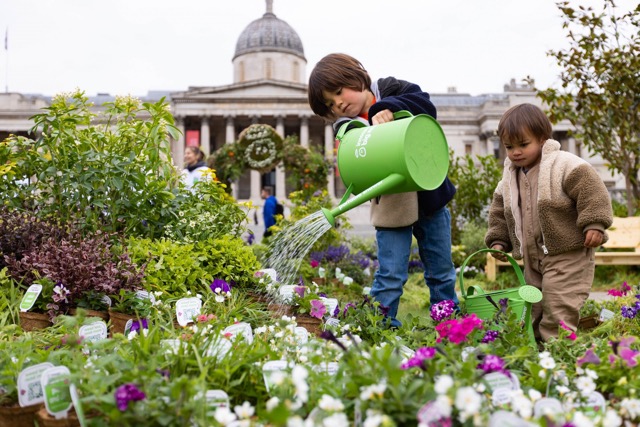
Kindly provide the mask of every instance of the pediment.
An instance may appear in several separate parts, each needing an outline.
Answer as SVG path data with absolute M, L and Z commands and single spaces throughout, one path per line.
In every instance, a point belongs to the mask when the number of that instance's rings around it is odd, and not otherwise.
M 171 97 L 173 101 L 186 100 L 191 100 L 247 98 L 302 97 L 307 97 L 307 87 L 305 84 L 267 80 L 260 80 L 251 82 L 235 83 L 230 85 L 206 87 L 191 87 L 188 91 L 172 93 Z

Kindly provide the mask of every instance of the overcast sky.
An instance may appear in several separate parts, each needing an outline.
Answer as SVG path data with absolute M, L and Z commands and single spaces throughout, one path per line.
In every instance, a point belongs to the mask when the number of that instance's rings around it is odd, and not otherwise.
M 266 11 L 266 0 L 0 0 L 0 28 L 3 38 L 8 28 L 8 50 L 0 50 L 0 91 L 50 95 L 80 87 L 90 96 L 98 93 L 144 95 L 151 90 L 182 91 L 191 86 L 218 86 L 233 83 L 232 59 L 238 37 L 250 22 L 261 17 Z M 479 94 L 501 92 L 512 77 L 519 83 L 529 74 L 540 88 L 557 84 L 558 69 L 545 52 L 567 47 L 561 16 L 554 0 L 274 0 L 274 14 L 289 24 L 301 37 L 307 61 L 307 77 L 320 57 L 332 52 L 350 53 L 361 61 L 373 77 L 393 76 L 420 84 L 425 92 L 442 93 L 454 85 L 460 93 Z M 637 0 L 618 0 L 619 10 L 628 10 L 637 4 Z M 580 0 L 580 4 L 601 5 L 603 0 Z

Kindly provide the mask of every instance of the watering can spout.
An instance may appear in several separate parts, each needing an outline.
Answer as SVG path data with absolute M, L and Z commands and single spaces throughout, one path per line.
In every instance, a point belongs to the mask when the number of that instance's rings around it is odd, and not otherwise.
M 327 220 L 332 227 L 335 227 L 335 217 L 331 212 L 330 210 L 326 208 L 322 208 L 321 210 Z

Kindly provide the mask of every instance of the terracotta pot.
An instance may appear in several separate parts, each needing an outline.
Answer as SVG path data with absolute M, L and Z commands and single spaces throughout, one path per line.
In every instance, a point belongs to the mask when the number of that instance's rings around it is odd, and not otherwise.
M 17 404 L 10 406 L 0 406 L 0 427 L 34 427 L 35 413 L 43 406 L 40 404 L 34 405 L 26 407 L 22 407 Z
M 296 321 L 297 325 L 305 328 L 310 334 L 314 334 L 318 337 L 323 331 L 323 325 L 322 320 L 307 314 L 296 314 Z
M 282 304 L 270 302 L 267 307 L 272 317 L 277 319 L 285 315 L 290 317 L 294 315 L 293 307 L 287 304 Z
M 110 328 L 109 328 L 112 335 L 118 333 L 124 334 L 125 330 L 126 323 L 130 320 L 137 320 L 137 317 L 134 315 L 113 311 L 109 310 Z
M 30 331 L 42 329 L 49 327 L 53 324 L 50 320 L 49 315 L 45 313 L 25 312 L 19 312 L 20 321 L 20 325 L 24 331 Z
M 599 316 L 597 315 L 592 315 L 580 318 L 578 326 L 579 329 L 592 329 L 599 325 Z
M 42 407 L 36 414 L 36 418 L 39 427 L 80 427 L 79 421 L 74 410 L 72 408 L 68 413 L 68 418 L 58 419 L 48 414 L 46 407 Z
M 271 298 L 266 294 L 254 291 L 248 291 L 247 293 L 247 297 L 252 301 L 258 303 L 264 304 L 268 304 L 271 300 Z
M 106 322 L 109 320 L 110 316 L 109 317 L 109 312 L 101 311 L 94 310 L 84 309 L 87 313 L 87 317 L 96 317 L 100 318 Z M 77 312 L 77 308 L 73 308 L 69 310 L 69 314 L 73 316 L 75 316 Z
M 314 277 L 313 279 L 312 277 L 312 282 L 316 283 L 317 285 L 321 286 L 325 285 L 325 278 L 318 277 Z

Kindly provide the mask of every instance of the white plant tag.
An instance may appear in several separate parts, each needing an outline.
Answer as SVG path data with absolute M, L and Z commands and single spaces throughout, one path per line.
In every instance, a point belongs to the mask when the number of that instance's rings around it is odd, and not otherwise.
M 129 319 L 125 324 L 124 331 L 124 335 L 127 336 L 131 331 L 131 330 L 133 323 L 133 319 Z
M 327 319 L 324 325 L 324 330 L 328 329 L 326 328 L 328 327 L 339 328 L 340 326 L 340 321 L 336 318 L 332 317 Z
M 232 347 L 231 341 L 223 336 L 219 336 L 215 341 L 213 341 L 207 350 L 206 354 L 207 356 L 217 358 L 215 359 L 219 361 L 225 358 L 230 351 Z
M 19 406 L 23 407 L 43 403 L 44 401 L 44 395 L 41 383 L 41 376 L 44 371 L 54 366 L 52 363 L 44 362 L 24 369 L 19 373 L 17 381 Z
M 493 389 L 492 398 L 493 405 L 498 406 L 506 405 L 511 402 L 511 398 L 512 390 L 509 388 L 505 388 L 501 387 L 494 390 Z
M 319 267 L 318 270 L 318 276 L 321 278 L 325 278 L 326 276 L 326 272 L 325 268 L 321 267 Z
M 314 371 L 320 373 L 324 373 L 333 376 L 337 374 L 339 368 L 339 364 L 336 362 L 324 362 L 320 364 L 315 366 L 314 367 Z
M 69 380 L 70 372 L 68 368 L 64 366 L 54 366 L 43 371 L 41 377 L 41 381 L 44 393 L 44 401 L 48 413 L 57 419 L 67 418 L 68 412 L 72 405 L 71 397 L 69 387 Z
M 234 341 L 238 335 L 241 335 L 248 344 L 251 344 L 253 341 L 253 332 L 250 324 L 245 322 L 241 322 L 234 324 L 227 327 L 222 331 L 223 335 L 227 336 L 231 333 L 230 337 L 231 341 Z
M 108 307 L 111 307 L 112 305 L 112 301 L 110 297 L 106 295 L 103 295 L 101 299 Z
M 489 420 L 489 427 L 537 427 L 539 424 L 534 424 L 523 419 L 518 416 L 512 412 L 503 410 L 499 410 L 492 414 Z
M 560 414 L 564 412 L 562 404 L 558 399 L 554 398 L 543 397 L 536 401 L 533 409 L 535 418 L 539 418 L 548 415 L 552 416 L 556 414 Z
M 513 390 L 517 390 L 516 386 L 510 377 L 502 373 L 498 372 L 493 372 L 484 376 L 484 380 L 485 380 L 490 390 L 494 391 L 500 388 L 507 388 Z
M 86 427 L 86 421 L 85 416 L 80 399 L 78 395 L 76 385 L 72 383 L 69 387 L 70 396 L 72 401 L 73 406 L 75 410 L 78 421 L 81 427 Z
M 277 281 L 277 273 L 275 269 L 267 268 L 268 269 L 264 269 L 258 270 L 255 274 L 255 276 L 267 276 L 272 283 L 276 283 Z M 264 283 L 264 279 L 262 277 L 259 282 Z
M 21 312 L 26 312 L 32 308 L 40 294 L 42 290 L 42 285 L 38 284 L 32 284 L 27 290 L 24 295 L 19 306 Z
M 330 298 L 320 297 L 320 299 L 324 304 L 326 308 L 329 315 L 332 316 L 338 305 L 338 300 L 334 298 Z
M 272 375 L 280 373 L 285 371 L 289 368 L 291 368 L 294 366 L 293 362 L 289 362 L 285 360 L 276 360 L 272 361 L 268 361 L 263 364 L 262 369 L 263 373 L 263 377 L 267 391 L 268 393 L 273 384 Z
M 176 302 L 176 312 L 177 320 L 180 326 L 185 326 L 189 323 L 192 323 L 194 318 L 199 315 L 202 305 L 202 301 L 194 296 L 190 298 L 182 298 Z
M 606 406 L 606 400 L 602 394 L 594 390 L 588 397 L 586 402 L 576 402 L 574 405 L 575 408 L 581 408 L 582 412 L 586 415 L 592 417 L 598 414 L 603 414 L 605 410 Z
M 281 285 L 278 290 L 279 294 L 279 300 L 285 303 L 291 303 L 293 299 L 294 292 L 297 285 Z
M 107 325 L 104 321 L 100 320 L 84 325 L 79 328 L 79 334 L 83 339 L 84 341 L 93 342 L 99 341 L 108 338 L 108 330 Z
M 405 345 L 401 345 L 398 349 L 403 356 L 404 357 L 407 359 L 413 358 L 412 357 L 415 355 L 415 351 L 411 349 Z
M 302 327 L 295 327 L 295 328 L 294 332 L 297 344 L 300 346 L 305 344 L 308 343 L 309 338 L 309 334 L 306 328 Z
M 353 278 L 349 277 L 350 276 L 345 276 L 342 281 L 345 286 L 351 285 L 353 282 L 354 281 Z
M 180 347 L 182 344 L 180 340 L 178 339 L 164 339 L 160 341 L 160 347 L 165 349 L 168 352 L 170 352 L 174 354 L 178 354 L 180 349 Z
M 230 408 L 230 402 L 228 394 L 224 391 L 219 389 L 213 390 L 207 390 L 205 396 L 206 402 L 208 408 L 213 408 L 215 412 L 215 408 L 222 407 Z
M 614 317 L 615 313 L 607 309 L 605 309 L 603 308 L 600 313 L 599 317 L 599 321 L 602 322 L 603 322 L 610 319 Z
M 135 292 L 135 294 L 137 298 L 142 299 L 149 299 L 153 305 L 154 303 L 155 305 L 156 300 L 155 296 L 151 293 L 145 290 L 140 290 Z

